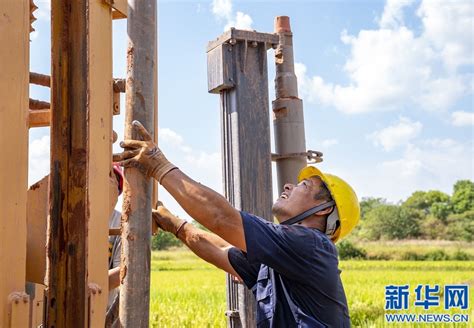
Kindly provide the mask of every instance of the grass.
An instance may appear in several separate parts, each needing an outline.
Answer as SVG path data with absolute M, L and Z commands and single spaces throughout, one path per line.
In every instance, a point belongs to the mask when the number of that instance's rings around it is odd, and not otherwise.
M 354 245 L 363 249 L 367 252 L 367 257 L 371 258 L 403 260 L 407 254 L 421 255 L 429 253 L 440 252 L 440 251 L 452 258 L 456 258 L 456 255 L 464 254 L 467 257 L 474 258 L 474 243 L 452 241 L 436 240 L 405 240 L 401 241 L 387 241 L 365 242 L 354 242 Z
M 211 265 L 199 259 L 192 252 L 182 249 L 154 252 L 152 256 L 151 272 L 151 303 L 150 326 L 155 327 L 225 327 L 225 274 Z M 447 325 L 437 324 L 432 327 L 472 327 L 474 294 L 474 261 L 342 261 L 340 267 L 342 271 L 341 275 L 347 295 L 353 327 L 399 327 L 392 324 L 384 323 L 384 287 L 389 284 L 399 285 L 410 284 L 411 295 L 417 284 L 441 284 L 439 285 L 466 283 L 470 285 L 470 307 L 469 312 L 451 311 L 451 313 L 468 313 L 471 321 L 469 325 Z M 444 313 L 443 307 L 427 310 L 427 312 Z M 414 299 L 410 299 L 409 313 L 415 312 L 413 305 Z M 400 327 L 413 327 L 406 324 Z M 431 327 L 425 324 L 418 327 Z M 372 247 L 380 247 L 374 243 Z M 425 310 L 416 309 L 420 313 Z
M 224 314 L 226 305 L 225 282 L 225 273 L 198 258 L 190 251 L 179 249 L 180 250 L 154 252 L 152 256 L 151 275 L 150 327 L 225 327 L 225 319 Z

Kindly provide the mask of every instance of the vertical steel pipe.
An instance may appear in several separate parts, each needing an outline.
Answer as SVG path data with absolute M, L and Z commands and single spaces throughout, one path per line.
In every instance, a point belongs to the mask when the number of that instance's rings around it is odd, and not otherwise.
M 285 16 L 280 16 L 275 18 L 275 32 L 279 37 L 279 43 L 275 53 L 276 74 L 275 81 L 275 90 L 276 98 L 272 103 L 275 146 L 275 152 L 283 157 L 276 161 L 277 179 L 279 194 L 283 191 L 283 187 L 285 183 L 296 183 L 298 174 L 301 169 L 306 166 L 306 156 L 285 157 L 285 155 L 291 154 L 306 153 L 303 105 L 302 100 L 298 98 L 297 80 L 294 69 L 293 43 L 289 17 Z
M 152 190 L 152 181 L 135 168 L 127 168 L 124 175 L 129 183 L 125 185 L 122 218 L 122 258 L 120 275 L 121 279 L 119 312 L 120 324 L 125 327 L 149 327 L 150 261 Z M 154 134 L 155 82 L 155 71 L 157 67 L 155 52 L 157 35 L 156 30 L 156 0 L 129 0 L 127 28 L 128 34 L 126 100 L 125 139 L 139 138 L 132 127 L 132 122 L 136 120 L 140 121 L 148 131 Z

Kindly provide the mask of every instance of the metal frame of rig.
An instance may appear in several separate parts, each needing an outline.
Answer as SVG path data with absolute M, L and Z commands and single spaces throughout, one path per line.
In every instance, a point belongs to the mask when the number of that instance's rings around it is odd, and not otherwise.
M 0 57 L 3 67 L 0 83 L 0 146 L 4 155 L 0 167 L 0 327 L 100 327 L 105 326 L 148 327 L 149 318 L 151 209 L 157 198 L 157 185 L 134 168 L 125 168 L 124 202 L 120 227 L 109 227 L 108 219 L 113 209 L 109 195 L 109 174 L 112 161 L 112 116 L 120 113 L 120 93 L 125 93 L 125 138 L 134 138 L 131 122 L 138 119 L 157 138 L 158 109 L 157 72 L 157 0 L 51 0 L 51 75 L 30 72 L 30 36 L 36 7 L 32 0 L 3 0 L 0 10 Z M 220 95 L 221 109 L 224 194 L 235 207 L 271 219 L 272 189 L 272 160 L 276 162 L 279 190 L 287 182 L 296 180 L 297 172 L 308 163 L 321 161 L 322 153 L 306 150 L 302 101 L 298 97 L 293 58 L 292 36 L 288 16 L 276 17 L 274 34 L 231 29 L 208 44 L 208 91 Z M 50 175 L 28 187 L 28 150 L 29 128 L 51 126 Z M 229 277 L 227 281 L 228 327 L 255 327 L 255 303 L 249 291 Z M 114 19 L 127 19 L 127 79 L 114 79 L 112 75 L 112 23 Z M 108 235 L 121 234 L 120 296 L 107 313 L 108 289 Z M 276 75 L 275 80 L 276 99 L 272 103 L 276 155 L 271 153 L 267 63 L 267 50 L 274 48 L 275 52 Z M 51 89 L 51 102 L 29 98 L 30 83 Z

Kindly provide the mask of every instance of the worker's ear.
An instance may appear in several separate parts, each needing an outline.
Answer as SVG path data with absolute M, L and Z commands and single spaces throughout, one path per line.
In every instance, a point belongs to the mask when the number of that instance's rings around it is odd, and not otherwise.
M 334 207 L 335 206 L 331 206 L 327 208 L 319 211 L 314 214 L 320 216 L 324 215 L 327 215 L 331 213 L 333 211 Z

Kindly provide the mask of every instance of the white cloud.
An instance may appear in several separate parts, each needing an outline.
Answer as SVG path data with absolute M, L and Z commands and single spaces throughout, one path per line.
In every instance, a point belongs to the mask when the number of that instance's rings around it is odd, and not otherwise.
M 454 111 L 451 116 L 452 122 L 453 125 L 458 126 L 474 126 L 474 113 L 472 112 L 458 111 Z
M 404 20 L 403 11 L 404 7 L 411 5 L 415 1 L 411 0 L 387 0 L 384 9 L 382 16 L 378 24 L 383 28 L 395 28 L 399 26 L 404 24 Z
M 230 0 L 213 0 L 212 5 L 212 10 L 213 14 L 222 19 L 230 19 L 232 12 L 232 1 Z
M 37 139 L 32 140 L 29 144 L 29 172 L 28 181 L 29 185 L 33 184 L 41 179 L 45 176 L 49 174 L 50 168 L 50 136 L 44 136 Z
M 30 32 L 30 39 L 31 41 L 37 39 L 39 35 L 39 31 L 35 30 L 36 31 Z
M 336 139 L 332 138 L 331 139 L 327 139 L 322 141 L 321 144 L 323 148 L 328 148 L 332 146 L 336 145 L 340 142 Z
M 377 180 L 381 193 L 394 200 L 406 197 L 416 190 L 424 190 L 437 189 L 451 194 L 453 182 L 462 179 L 474 179 L 472 152 L 473 148 L 472 142 L 467 144 L 463 144 L 451 139 L 430 139 L 424 141 L 417 145 L 409 145 L 406 149 L 402 158 L 398 160 L 386 161 L 380 164 L 377 168 L 382 180 Z M 384 185 L 387 190 L 382 189 Z
M 44 20 L 48 21 L 50 20 L 51 12 L 51 0 L 34 0 L 34 2 L 38 8 L 34 13 L 34 16 L 39 20 Z
M 173 144 L 173 145 L 178 146 L 183 144 L 183 137 L 174 131 L 168 128 L 159 128 L 158 133 L 158 139 L 161 143 L 161 141 Z
M 433 45 L 436 50 L 441 52 L 443 63 L 452 71 L 456 70 L 459 66 L 473 64 L 474 62 L 473 22 L 474 10 L 474 3 L 471 1 L 423 1 L 420 6 L 417 13 L 423 23 L 424 29 L 422 37 Z
M 192 148 L 178 132 L 168 128 L 159 128 L 159 143 L 160 147 L 166 155 L 169 160 L 196 181 L 198 181 L 221 194 L 223 190 L 222 185 L 221 152 L 208 152 Z M 174 199 L 160 186 L 159 197 L 171 211 L 182 218 L 189 219 L 189 217 Z
M 224 29 L 224 32 L 232 27 L 239 29 L 244 29 L 251 30 L 253 21 L 249 15 L 239 11 L 237 11 L 234 15 L 232 1 L 230 0 L 213 0 L 212 5 L 212 12 L 218 19 L 226 22 Z
M 413 139 L 418 136 L 422 129 L 422 124 L 419 122 L 413 122 L 409 119 L 405 117 L 400 117 L 399 121 L 395 124 L 374 132 L 367 137 L 373 141 L 375 145 L 381 145 L 385 151 L 390 151 L 397 147 L 401 145 L 407 145 L 409 141 Z
M 474 150 L 472 141 L 461 143 L 455 140 L 447 138 L 448 139 L 434 139 L 422 140 L 408 144 L 400 157 L 379 162 L 373 162 L 360 169 L 353 166 L 347 167 L 332 166 L 336 163 L 320 163 L 324 170 L 339 175 L 348 181 L 354 188 L 359 198 L 366 197 L 381 197 L 395 203 L 406 198 L 416 190 L 440 190 L 450 194 L 454 183 L 459 180 L 464 179 L 474 180 L 474 174 L 472 154 Z M 330 170 L 323 167 L 327 165 L 331 165 Z
M 396 160 L 382 162 L 378 167 L 378 169 L 384 172 L 394 172 L 396 177 L 400 176 L 404 178 L 415 178 L 420 172 L 423 167 L 423 164 L 421 160 L 417 158 L 404 158 Z M 412 145 L 408 148 L 412 149 L 413 147 Z
M 421 34 L 410 29 L 404 25 L 403 9 L 412 4 L 411 0 L 398 2 L 389 0 L 386 4 L 377 29 L 359 31 L 358 35 L 349 35 L 345 30 L 341 34 L 341 41 L 350 48 L 350 54 L 343 68 L 350 82 L 346 85 L 331 83 L 318 76 L 308 76 L 304 64 L 297 64 L 297 72 L 302 96 L 311 102 L 318 102 L 349 114 L 375 111 L 400 109 L 412 106 L 418 106 L 426 110 L 442 111 L 450 109 L 460 97 L 471 91 L 469 85 L 471 80 L 467 74 L 458 69 L 473 62 L 473 36 L 472 21 L 474 4 L 470 2 L 445 2 L 424 0 L 416 11 L 422 25 Z
M 221 19 L 230 19 L 232 15 L 232 0 L 213 0 L 212 3 L 212 13 Z
M 232 27 L 238 28 L 236 29 L 251 30 L 252 28 L 252 22 L 253 22 L 252 18 L 248 15 L 241 12 L 237 12 L 234 19 L 230 19 L 226 25 L 224 29 L 224 30 L 228 30 Z

